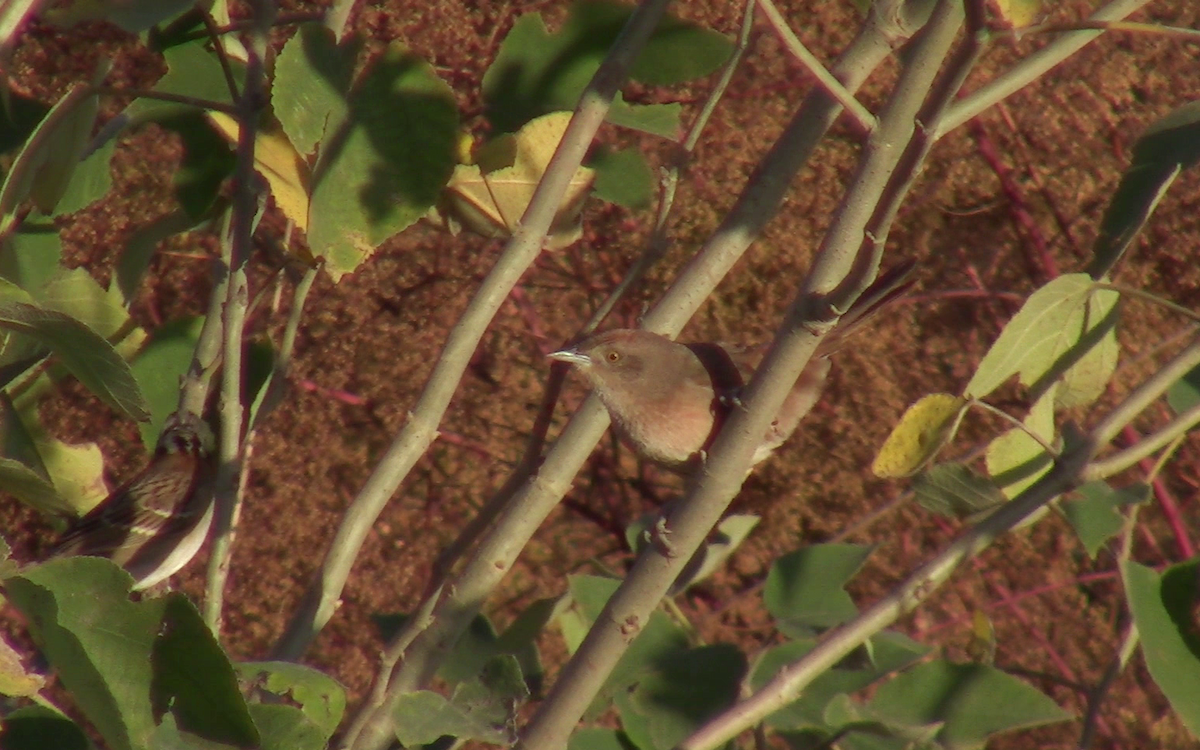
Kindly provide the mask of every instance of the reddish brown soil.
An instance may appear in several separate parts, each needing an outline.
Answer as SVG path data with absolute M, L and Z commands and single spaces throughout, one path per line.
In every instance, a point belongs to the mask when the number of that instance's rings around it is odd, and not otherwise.
M 766 518 L 723 573 L 682 602 L 705 638 L 755 649 L 777 638 L 753 588 L 777 556 L 803 543 L 830 540 L 897 496 L 906 485 L 874 479 L 867 467 L 903 407 L 929 391 L 957 391 L 1016 305 L 994 293 L 1026 294 L 1047 280 L 1049 260 L 1063 273 L 1084 265 L 1103 209 L 1144 127 L 1196 93 L 1196 47 L 1170 38 L 1127 34 L 1107 37 L 939 145 L 890 234 L 889 252 L 920 260 L 920 292 L 889 321 L 841 356 L 826 397 L 794 440 L 748 482 L 735 507 Z M 263 657 L 317 568 L 341 516 L 415 403 L 443 340 L 499 252 L 500 244 L 417 226 L 404 233 L 338 286 L 322 279 L 311 296 L 286 403 L 263 424 L 254 450 L 225 623 L 225 642 L 236 657 Z M 338 612 L 309 654 L 308 661 L 337 675 L 356 698 L 368 686 L 380 646 L 370 615 L 411 609 L 423 589 L 432 559 L 507 475 L 529 431 L 546 375 L 544 353 L 570 335 L 641 250 L 652 215 L 592 204 L 582 244 L 539 260 L 489 329 L 442 425 L 443 435 L 408 478 L 369 535 Z M 1078 715 L 1087 707 L 1078 686 L 1095 684 L 1114 655 L 1125 614 L 1111 553 L 1089 562 L 1066 523 L 1052 517 L 1031 530 L 1010 535 L 966 567 L 900 629 L 965 659 L 973 612 L 984 611 L 996 628 L 998 665 L 1016 670 Z M 628 325 L 712 230 L 811 82 L 762 25 L 750 53 L 708 130 L 678 195 L 671 253 L 613 320 Z M 794 186 L 782 211 L 684 332 L 690 338 L 766 339 L 797 289 L 855 158 L 857 138 L 841 124 Z M 531 599 L 561 594 L 566 573 L 628 566 L 620 528 L 670 493 L 671 479 L 649 470 L 642 484 L 635 460 L 606 440 L 490 604 L 489 613 L 503 623 Z M 377 43 L 399 39 L 430 60 L 458 93 L 468 124 L 480 115 L 479 81 L 511 20 L 540 3 L 389 2 L 363 4 L 356 28 Z M 125 138 L 114 171 L 118 186 L 106 201 L 67 220 L 66 260 L 108 280 L 117 249 L 135 228 L 162 214 L 180 149 L 171 136 L 152 128 Z M 1200 300 L 1200 177 L 1194 169 L 1177 181 L 1116 278 L 1194 308 Z M 160 63 L 118 32 L 94 24 L 67 32 L 35 27 L 13 61 L 18 83 L 50 102 L 71 82 L 85 78 L 101 49 L 115 58 L 118 86 L 146 85 L 161 72 Z M 1098 748 L 1195 748 L 1137 656 L 1117 679 L 1101 713 Z M 948 542 L 960 527 L 903 505 L 848 538 L 880 545 L 851 591 L 868 603 Z M 67 386 L 43 410 L 61 437 L 99 441 L 118 479 L 142 462 L 135 425 L 120 421 L 76 386 Z M 164 252 L 133 312 L 144 326 L 204 310 L 206 262 Z M 1122 319 L 1123 363 L 1109 403 L 1154 366 L 1138 356 L 1182 325 L 1159 309 L 1132 301 Z M 850 3 L 791 2 L 782 8 L 805 43 L 827 60 L 847 41 L 856 22 Z M 1162 477 L 1196 535 L 1200 513 L 1195 491 L 1200 446 L 1191 438 Z M 1141 513 L 1134 557 L 1151 566 L 1177 562 L 1180 546 L 1154 503 Z M 0 507 L 0 527 L 23 561 L 45 548 L 49 527 L 7 498 Z M 997 748 L 1074 748 L 1079 722 L 1033 730 L 996 743 Z M 735 3 L 688 3 L 676 11 L 732 34 L 740 12 Z M 1142 19 L 1195 28 L 1200 20 L 1193 0 L 1154 3 Z M 1014 48 L 998 42 L 969 86 L 976 86 L 1038 43 L 1026 40 Z M 256 335 L 279 335 L 287 312 L 261 310 L 251 322 Z M 702 82 L 682 91 L 644 93 L 644 100 L 679 98 L 695 104 L 708 90 Z M 195 564 L 177 583 L 197 597 L 203 589 L 203 565 Z M 975 417 L 964 429 L 963 446 L 997 428 Z M 863 99 L 875 107 L 894 70 L 873 79 Z M 170 242 L 178 253 L 212 252 L 211 239 Z M 259 289 L 274 268 L 257 258 L 251 281 Z M 555 635 L 543 640 L 552 665 L 563 650 Z M 567 409 L 583 395 L 577 383 L 568 388 Z M 280 231 L 279 217 L 269 217 L 262 231 Z M 1014 391 L 1000 406 L 1022 407 Z M 337 391 L 363 399 L 346 404 Z

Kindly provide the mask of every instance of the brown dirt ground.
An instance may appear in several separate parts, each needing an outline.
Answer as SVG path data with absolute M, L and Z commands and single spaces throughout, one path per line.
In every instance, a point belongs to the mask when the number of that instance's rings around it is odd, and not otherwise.
M 954 296 L 979 278 L 987 291 L 1026 294 L 1045 281 L 1044 253 L 1065 273 L 1084 264 L 1105 204 L 1143 127 L 1196 93 L 1195 46 L 1161 37 L 1114 34 L 940 143 L 889 236 L 891 253 L 920 260 L 920 292 L 889 321 L 841 356 L 828 392 L 797 437 L 747 483 L 734 508 L 764 515 L 764 521 L 722 574 L 682 601 L 706 638 L 756 649 L 777 639 L 752 589 L 775 558 L 799 544 L 830 540 L 900 494 L 905 484 L 875 480 L 866 467 L 903 407 L 927 392 L 958 389 L 1015 305 L 994 295 Z M 265 422 L 256 443 L 228 601 L 225 639 L 235 657 L 263 657 L 319 564 L 337 523 L 417 398 L 446 334 L 491 265 L 501 245 L 419 226 L 403 233 L 342 284 L 317 283 L 299 340 L 289 399 Z M 309 654 L 309 662 L 334 673 L 357 698 L 369 683 L 380 643 L 369 616 L 414 607 L 433 558 L 517 462 L 548 372 L 541 355 L 570 335 L 638 253 L 650 223 L 650 214 L 592 204 L 582 244 L 539 260 L 489 329 L 443 423 L 444 434 L 411 474 L 370 534 L 337 613 Z M 998 639 L 997 665 L 1018 669 L 1072 712 L 1086 709 L 1078 684 L 1093 685 L 1114 655 L 1123 615 L 1111 554 L 1089 562 L 1063 521 L 1054 518 L 1006 538 L 969 565 L 899 628 L 963 658 L 974 611 L 991 617 Z M 713 228 L 810 84 L 808 77 L 760 24 L 751 51 L 705 136 L 678 196 L 671 253 L 612 323 L 630 324 Z M 503 623 L 531 599 L 561 594 L 567 571 L 623 570 L 630 562 L 619 529 L 670 492 L 671 479 L 642 467 L 606 440 L 495 597 L 488 612 Z M 795 293 L 856 156 L 854 133 L 841 124 L 793 188 L 782 211 L 688 327 L 685 338 L 764 340 Z M 459 94 L 466 122 L 478 121 L 482 73 L 516 14 L 540 8 L 557 21 L 562 3 L 410 3 L 382 0 L 363 5 L 356 28 L 376 44 L 399 39 L 430 60 Z M 117 250 L 134 229 L 169 209 L 162 202 L 181 151 L 170 135 L 151 128 L 125 138 L 114 168 L 117 185 L 109 199 L 66 221 L 66 259 L 107 281 Z M 71 82 L 85 78 L 101 50 L 115 57 L 116 86 L 145 85 L 161 73 L 161 62 L 106 26 L 88 25 L 66 32 L 35 26 L 13 61 L 17 83 L 51 102 Z M 1117 277 L 1193 308 L 1200 302 L 1200 178 L 1195 169 L 1179 178 Z M 855 528 L 848 539 L 879 545 L 851 593 L 868 603 L 946 543 L 960 527 L 902 505 L 875 524 Z M 1116 681 L 1101 714 L 1099 748 L 1194 747 L 1137 657 Z M 205 262 L 185 256 L 214 251 L 211 238 L 169 242 L 133 312 L 144 326 L 203 310 Z M 117 419 L 75 385 L 45 404 L 44 415 L 63 438 L 98 440 L 118 479 L 142 462 L 135 425 Z M 1181 324 L 1153 307 L 1131 302 L 1122 319 L 1123 363 L 1109 402 L 1153 367 L 1139 356 Z M 850 4 L 794 1 L 780 4 L 805 43 L 827 60 L 847 41 L 855 20 Z M 1198 447 L 1193 437 L 1162 476 L 1195 536 L 1200 510 L 1196 500 Z M 0 525 L 20 560 L 32 559 L 49 541 L 47 524 L 4 497 Z M 1179 561 L 1179 547 L 1156 504 L 1143 511 L 1134 556 L 1152 566 Z M 994 743 L 1003 748 L 1074 747 L 1077 721 L 1027 732 Z M 676 12 L 733 34 L 740 12 L 735 3 L 679 3 Z M 1154 2 L 1140 19 L 1196 28 L 1200 15 L 1193 0 Z M 968 87 L 976 86 L 1039 42 L 995 45 Z M 636 91 L 634 99 L 701 101 L 707 88 L 700 83 L 680 91 Z M 287 310 L 259 312 L 252 322 L 255 335 L 279 335 Z M 177 583 L 193 596 L 202 592 L 203 565 L 196 564 Z M 884 70 L 863 97 L 873 107 L 895 71 Z M 975 418 L 965 428 L 963 445 L 997 427 Z M 251 282 L 260 287 L 273 269 L 259 258 Z M 552 665 L 562 652 L 555 636 L 543 640 Z M 359 395 L 362 406 L 341 402 L 335 390 Z M 568 410 L 583 394 L 577 383 L 568 388 Z M 1022 408 L 1015 389 L 999 405 Z M 998 153 L 1008 193 L 987 149 Z M 269 217 L 263 231 L 281 231 L 279 217 Z

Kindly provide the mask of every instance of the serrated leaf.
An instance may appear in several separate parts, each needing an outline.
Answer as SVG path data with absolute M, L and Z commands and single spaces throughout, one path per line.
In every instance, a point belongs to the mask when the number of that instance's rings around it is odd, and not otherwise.
M 1185 169 L 1193 167 L 1200 159 L 1200 101 L 1193 101 L 1178 108 L 1165 117 L 1152 124 L 1134 146 L 1131 165 L 1124 173 L 1105 211 L 1093 252 L 1094 258 L 1088 268 L 1088 273 L 1096 278 L 1106 274 L 1122 256 L 1149 218 L 1157 204 L 1177 176 Z
M 0 301 L 0 328 L 31 337 L 51 350 L 64 366 L 91 391 L 105 402 L 136 420 L 141 421 L 150 418 L 144 399 L 128 365 L 105 339 L 79 321 L 56 311 L 42 309 L 22 303 Z
M 309 195 L 311 176 L 307 163 L 295 149 L 278 123 L 272 123 L 255 134 L 254 169 L 267 180 L 274 201 L 279 210 L 301 230 L 307 232 L 309 212 Z M 236 121 L 228 115 L 220 112 L 209 112 L 208 117 L 229 142 L 237 144 L 240 130 Z
M 1033 388 L 1039 397 L 1058 378 L 1102 341 L 1115 322 L 1115 293 L 1110 290 L 1096 290 L 1092 279 L 1085 274 L 1067 274 L 1053 280 L 1033 293 L 1021 309 L 1008 323 L 981 362 L 963 394 L 969 398 L 983 398 L 1015 374 L 1022 384 Z M 1094 380 L 1081 377 L 1088 385 L 1081 390 L 1095 389 Z M 1092 302 L 1092 295 L 1101 295 L 1100 302 Z M 1098 315 L 1093 311 L 1111 311 L 1106 315 Z
M 41 308 L 62 313 L 80 322 L 113 344 L 117 352 L 124 357 L 130 357 L 139 350 L 146 338 L 146 333 L 132 321 L 120 292 L 114 288 L 105 289 L 83 268 L 61 270 L 44 285 L 35 295 Z
M 1161 576 L 1151 568 L 1125 559 L 1120 565 L 1125 591 L 1137 628 L 1147 668 L 1179 717 L 1194 737 L 1200 737 L 1200 703 L 1195 699 L 1200 693 L 1200 638 L 1196 634 L 1194 615 L 1195 593 L 1198 565 L 1195 560 L 1171 566 Z
M 394 45 L 386 55 L 361 76 L 349 98 L 346 119 L 329 125 L 327 140 L 337 148 L 322 146 L 313 172 L 308 239 L 312 255 L 326 259 L 325 269 L 335 281 L 353 271 L 387 239 L 426 215 L 453 170 L 453 153 L 458 124 L 456 104 L 451 89 L 435 75 L 426 62 Z
M 872 465 L 872 470 L 879 478 L 896 478 L 911 475 L 934 458 L 939 451 L 952 439 L 968 403 L 966 399 L 946 393 L 935 393 L 923 397 L 908 408 L 881 447 Z
M 1071 497 L 1066 498 L 1057 505 L 1071 525 L 1090 558 L 1094 559 L 1102 546 L 1124 529 L 1124 519 L 1119 511 L 1129 505 L 1145 501 L 1149 495 L 1149 487 L 1143 484 L 1136 484 L 1117 490 L 1103 481 L 1094 481 L 1082 485 L 1075 489 Z
M 330 127 L 346 117 L 346 97 L 350 88 L 357 49 L 353 45 L 338 46 L 331 31 L 320 24 L 302 24 L 284 46 L 276 62 L 272 96 L 272 109 L 297 152 L 306 156 L 314 154 L 319 144 L 326 136 Z
M 279 697 L 288 698 L 299 705 L 300 710 L 321 732 L 327 740 L 336 729 L 345 711 L 346 697 L 344 688 L 338 681 L 318 670 L 302 665 L 286 662 L 241 662 L 234 666 L 242 679 L 261 682 L 263 688 Z
M 1052 700 L 1023 681 L 991 667 L 975 664 L 953 664 L 943 661 L 934 661 L 916 666 L 881 686 L 867 705 L 874 714 L 900 724 L 911 726 L 945 722 L 937 736 L 938 746 L 950 750 L 982 747 L 991 736 L 1014 730 L 1069 720 L 1073 715 L 1058 707 Z
M 961 518 L 992 509 L 1006 502 L 1007 498 L 994 483 L 976 473 L 967 466 L 957 463 L 947 463 L 935 466 L 917 477 L 913 483 L 913 491 L 919 504 L 928 510 L 952 518 Z
M 154 674 L 151 686 L 151 698 L 156 717 L 168 712 L 173 715 L 178 728 L 208 740 L 245 748 L 259 747 L 260 737 L 239 688 L 233 667 L 195 606 L 181 594 L 167 597 L 160 629 L 151 649 Z
M 1013 428 L 993 440 L 988 446 L 985 457 L 987 470 L 993 482 L 1000 487 L 1008 498 L 1015 497 L 1029 487 L 1053 467 L 1053 458 L 1031 434 L 1038 436 L 1045 444 L 1054 445 L 1055 439 L 1054 406 L 1056 398 L 1057 384 L 1035 402 L 1023 422 L 1025 429 Z
M 74 513 L 71 504 L 59 495 L 52 483 L 25 464 L 10 458 L 0 457 L 0 486 L 4 487 L 4 492 L 47 514 L 68 517 Z
M 780 629 L 785 633 L 805 635 L 812 628 L 829 628 L 844 622 L 857 615 L 857 608 L 844 589 L 845 585 L 857 572 L 873 550 L 873 546 L 844 544 L 819 544 L 805 547 L 778 558 L 770 569 L 763 593 L 764 604 L 772 616 L 778 620 Z
M 168 599 L 152 599 L 134 603 L 127 598 L 134 579 L 110 561 L 90 556 L 53 560 L 28 569 L 4 582 L 8 599 L 24 614 L 36 643 L 57 671 L 59 680 L 110 747 L 119 750 L 147 749 L 155 726 L 149 689 L 153 673 L 151 652 Z
M 66 189 L 72 172 L 80 159 L 98 109 L 98 97 L 89 85 L 77 84 L 47 113 L 9 169 L 0 192 L 0 234 L 7 233 L 16 217 L 19 206 L 27 198 L 32 198 L 38 209 L 45 214 L 51 213 Z
M 461 164 L 456 167 L 444 190 L 440 209 L 443 221 L 457 221 L 467 228 L 485 237 L 509 237 L 516 229 L 571 119 L 569 112 L 555 112 L 528 122 L 516 134 L 499 136 L 476 151 L 476 164 Z M 563 196 L 545 240 L 546 247 L 552 249 L 566 247 L 581 238 L 580 211 L 595 178 L 594 170 L 581 166 L 576 170 Z

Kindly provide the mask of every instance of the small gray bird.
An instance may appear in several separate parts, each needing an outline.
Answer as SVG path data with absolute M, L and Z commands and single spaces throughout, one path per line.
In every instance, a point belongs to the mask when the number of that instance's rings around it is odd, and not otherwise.
M 591 336 L 575 346 L 551 353 L 548 357 L 571 364 L 583 374 L 606 407 L 621 438 L 641 457 L 681 473 L 691 473 L 712 443 L 744 384 L 749 380 L 761 352 L 714 343 L 678 343 L 660 335 L 641 330 L 617 329 Z M 846 338 L 881 309 L 908 291 L 913 263 L 903 263 L 881 274 L 839 321 L 835 329 L 827 335 L 797 381 L 754 454 L 753 465 L 761 461 L 789 438 L 820 396 L 831 365 L 829 358 Z

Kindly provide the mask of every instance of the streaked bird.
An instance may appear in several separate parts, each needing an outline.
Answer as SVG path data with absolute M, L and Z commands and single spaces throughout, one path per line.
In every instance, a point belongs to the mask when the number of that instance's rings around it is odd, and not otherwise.
M 194 557 L 206 538 L 213 516 L 213 487 L 212 454 L 215 442 L 212 432 L 200 417 L 188 412 L 176 412 L 167 419 L 150 463 L 139 473 L 65 530 L 50 552 L 50 557 L 83 556 L 107 557 L 127 570 L 135 579 L 135 591 L 151 587 L 179 571 Z

